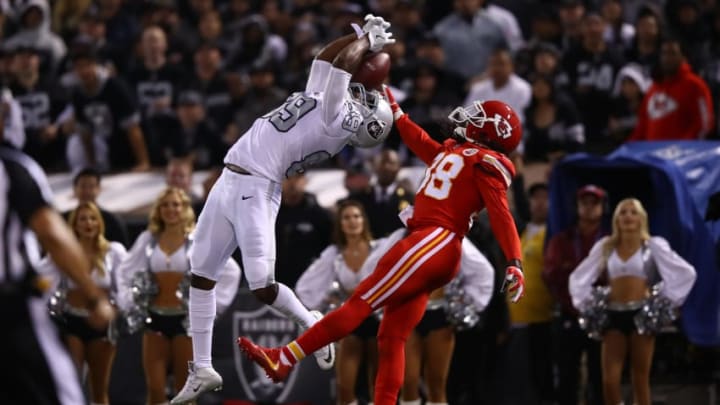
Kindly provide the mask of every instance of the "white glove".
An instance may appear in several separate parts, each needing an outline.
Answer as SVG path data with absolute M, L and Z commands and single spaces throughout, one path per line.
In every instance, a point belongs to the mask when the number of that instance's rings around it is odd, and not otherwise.
M 370 43 L 370 48 L 368 49 L 372 52 L 380 52 L 385 45 L 392 44 L 396 42 L 394 38 L 392 38 L 392 33 L 386 32 L 378 27 L 373 27 L 370 32 L 367 33 L 368 39 Z
M 362 28 L 363 33 L 368 33 L 374 27 L 379 27 L 386 31 L 391 25 L 389 22 L 385 21 L 383 17 L 378 17 L 371 14 L 367 14 L 364 19 L 366 23 Z

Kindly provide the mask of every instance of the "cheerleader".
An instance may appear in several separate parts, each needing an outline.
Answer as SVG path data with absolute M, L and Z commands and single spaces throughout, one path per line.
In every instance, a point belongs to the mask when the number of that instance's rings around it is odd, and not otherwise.
M 183 291 L 190 269 L 188 254 L 192 244 L 191 233 L 195 226 L 195 217 L 188 195 L 179 188 L 169 187 L 160 194 L 150 212 L 148 229 L 139 235 L 119 270 L 120 284 L 119 304 L 122 311 L 129 312 L 134 305 L 132 289 L 133 280 L 138 272 L 148 272 L 157 292 L 153 296 L 149 305 L 143 338 L 143 366 L 146 380 L 148 404 L 167 404 L 166 381 L 168 369 L 173 373 L 175 393 L 182 388 L 188 375 L 187 365 L 192 359 L 191 339 L 188 333 L 187 306 L 187 291 Z M 232 302 L 238 287 L 240 275 L 239 266 L 230 258 L 222 275 L 226 280 L 220 284 L 217 297 L 218 313 Z
M 594 245 L 589 254 L 578 266 L 570 276 L 569 287 L 574 307 L 582 312 L 588 308 L 593 286 L 601 275 L 606 275 L 609 285 L 609 291 L 607 309 L 608 323 L 602 335 L 602 371 L 604 398 L 607 405 L 623 404 L 621 389 L 621 378 L 625 359 L 629 353 L 634 403 L 638 405 L 651 405 L 649 378 L 655 339 L 652 334 L 638 334 L 634 319 L 648 297 L 650 289 L 658 281 L 661 295 L 677 307 L 683 303 L 694 283 L 696 276 L 694 268 L 673 251 L 665 239 L 649 234 L 647 213 L 638 199 L 631 198 L 622 200 L 617 206 L 612 219 L 612 234 L 600 240 Z M 658 276 L 662 280 L 653 280 Z
M 350 296 L 359 283 L 375 269 L 365 265 L 368 257 L 379 245 L 378 241 L 373 240 L 369 228 L 369 222 L 363 207 L 358 201 L 346 200 L 338 205 L 337 216 L 334 223 L 333 236 L 335 243 L 326 248 L 319 257 L 302 275 L 296 285 L 296 294 L 303 304 L 313 310 L 325 310 L 341 304 L 344 299 Z M 357 405 L 355 390 L 358 372 L 363 361 L 367 363 L 369 396 L 373 397 L 373 386 L 377 361 L 377 344 L 376 337 L 379 325 L 378 317 L 370 316 L 358 328 L 338 343 L 339 347 L 336 355 L 337 401 L 338 405 Z
M 88 298 L 64 275 L 59 281 L 56 297 L 60 296 L 62 300 L 61 312 L 57 314 L 60 318 L 60 323 L 66 343 L 80 375 L 85 364 L 87 364 L 91 405 L 109 404 L 108 391 L 111 369 L 116 350 L 114 339 L 109 336 L 109 327 L 99 331 L 88 324 Z M 121 242 L 108 242 L 104 237 L 105 225 L 98 207 L 93 202 L 83 202 L 74 210 L 70 212 L 68 222 L 79 241 L 88 260 L 92 264 L 91 278 L 99 288 L 103 289 L 111 298 L 115 297 L 117 269 L 127 253 Z M 48 256 L 40 262 L 38 271 L 43 274 L 59 274 L 59 270 Z

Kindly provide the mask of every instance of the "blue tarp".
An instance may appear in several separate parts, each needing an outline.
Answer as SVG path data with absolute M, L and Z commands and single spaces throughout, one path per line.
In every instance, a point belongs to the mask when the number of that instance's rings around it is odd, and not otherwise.
M 550 210 L 548 222 L 548 237 L 575 223 L 575 190 L 584 184 L 593 183 L 604 187 L 608 192 L 610 210 L 621 199 L 632 196 L 640 199 L 648 210 L 651 234 L 663 236 L 679 254 L 695 266 L 699 277 L 683 308 L 683 328 L 690 341 L 699 345 L 720 345 L 720 270 L 718 266 L 715 247 L 720 239 L 720 221 L 705 223 L 704 218 L 710 195 L 720 191 L 720 142 L 710 141 L 685 141 L 681 142 L 638 142 L 626 144 L 605 158 L 581 154 L 571 155 L 556 165 L 551 175 L 550 186 Z M 609 230 L 610 214 L 604 220 Z

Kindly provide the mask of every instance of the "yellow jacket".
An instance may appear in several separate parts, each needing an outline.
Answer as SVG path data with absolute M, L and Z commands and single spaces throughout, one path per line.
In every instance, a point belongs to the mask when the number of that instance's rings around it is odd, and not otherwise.
M 551 321 L 554 301 L 541 277 L 544 264 L 544 244 L 546 229 L 544 225 L 530 237 L 529 230 L 534 226 L 529 224 L 521 237 L 523 271 L 525 280 L 525 294 L 518 303 L 509 302 L 510 318 L 513 324 L 537 323 Z

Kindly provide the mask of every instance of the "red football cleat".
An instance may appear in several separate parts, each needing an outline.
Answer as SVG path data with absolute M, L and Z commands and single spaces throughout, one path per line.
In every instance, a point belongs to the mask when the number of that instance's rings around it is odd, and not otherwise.
M 238 337 L 237 343 L 241 350 L 254 362 L 262 367 L 265 371 L 267 376 L 276 383 L 286 380 L 293 366 L 284 365 L 280 360 L 281 352 L 281 348 L 266 348 L 255 344 L 245 337 Z

